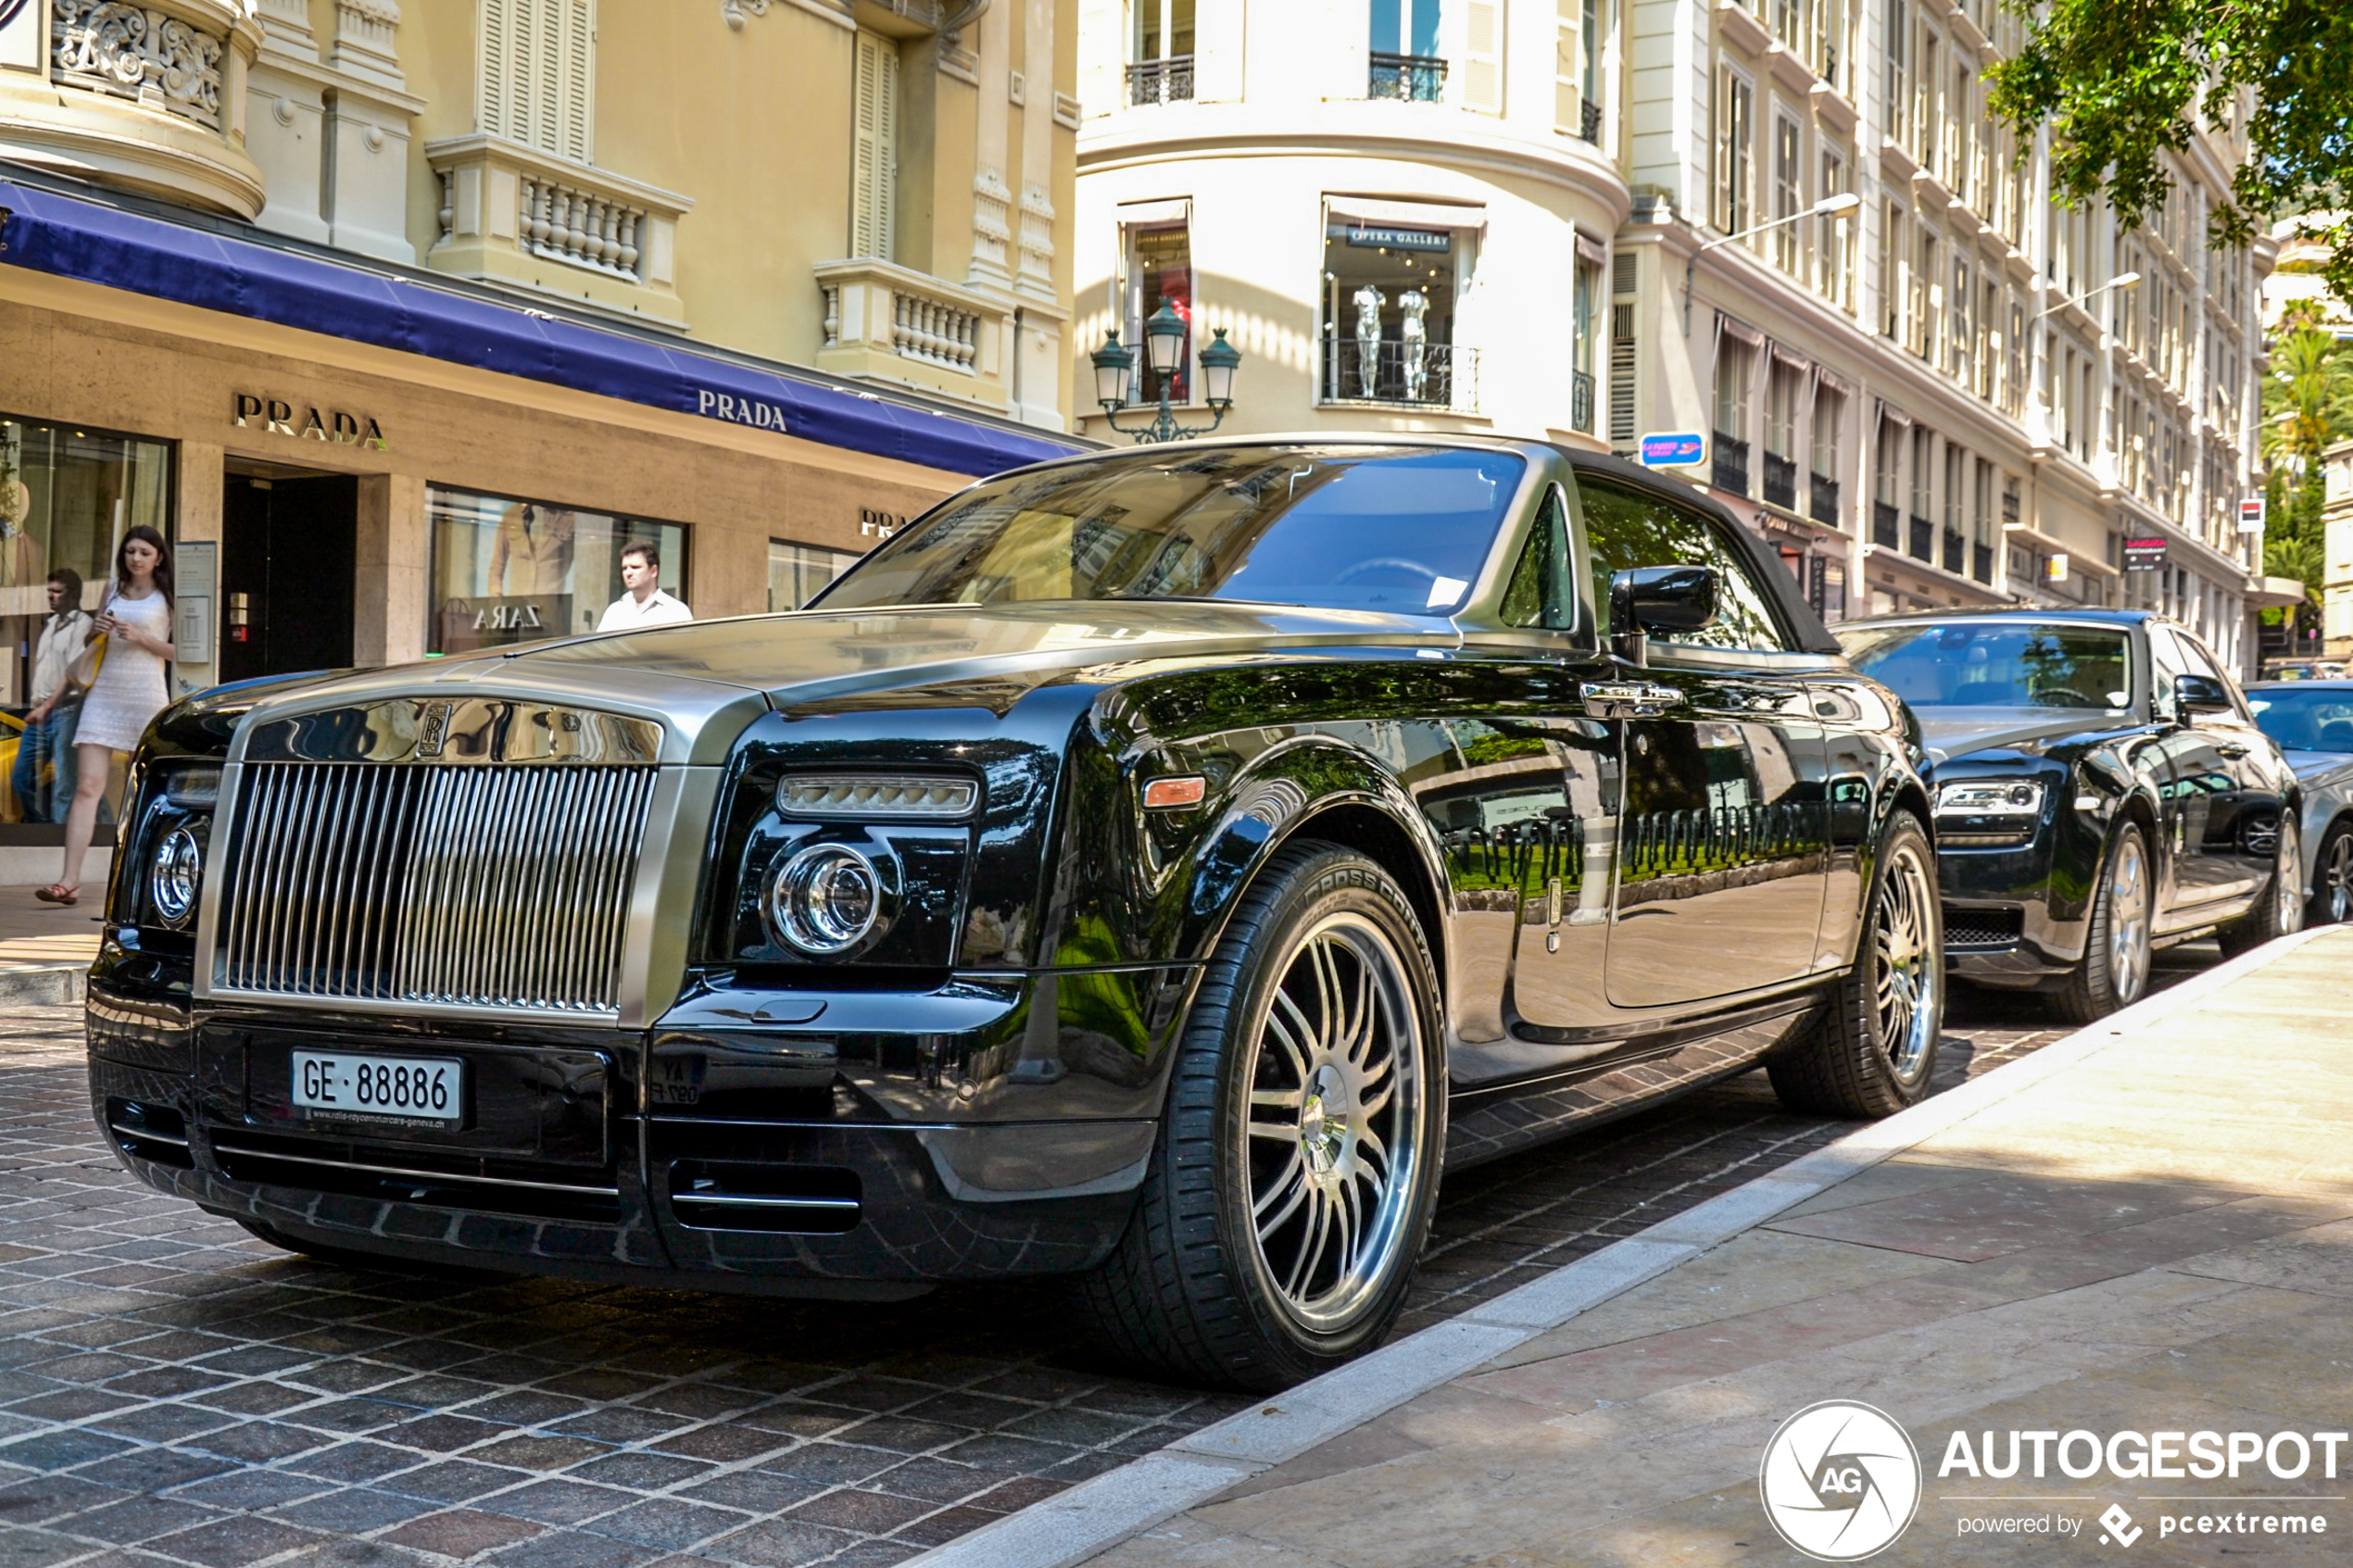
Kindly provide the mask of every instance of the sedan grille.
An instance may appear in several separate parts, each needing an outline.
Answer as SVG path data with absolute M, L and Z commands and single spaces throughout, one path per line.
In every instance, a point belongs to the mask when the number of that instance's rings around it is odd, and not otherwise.
M 649 766 L 496 766 L 286 762 L 246 765 L 217 933 L 217 990 L 314 997 L 603 1013 L 617 1010 L 626 914 L 657 770 Z

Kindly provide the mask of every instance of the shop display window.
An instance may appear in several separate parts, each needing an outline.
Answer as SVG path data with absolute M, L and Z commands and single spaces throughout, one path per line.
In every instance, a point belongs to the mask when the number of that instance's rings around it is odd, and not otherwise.
M 94 611 L 103 604 L 116 546 L 128 528 L 143 522 L 171 538 L 171 449 L 169 444 L 49 420 L 0 414 L 0 618 L 4 618 L 9 650 L 0 701 L 19 713 L 31 702 L 31 656 L 42 622 L 49 613 L 44 586 L 51 571 L 69 567 L 82 579 L 82 608 Z
M 788 611 L 801 608 L 859 558 L 858 554 L 771 539 L 768 549 L 768 608 L 772 611 Z
M 1470 230 L 1360 220 L 1335 212 L 1327 223 L 1324 272 L 1326 319 L 1321 397 L 1327 402 L 1423 405 L 1466 412 L 1476 410 L 1476 353 L 1457 344 L 1457 305 L 1472 263 L 1476 234 Z
M 443 655 L 593 631 L 607 608 L 623 593 L 620 553 L 632 543 L 651 544 L 660 554 L 661 589 L 686 600 L 687 529 L 679 524 L 589 511 L 554 503 L 430 486 L 428 491 L 433 593 L 428 652 Z

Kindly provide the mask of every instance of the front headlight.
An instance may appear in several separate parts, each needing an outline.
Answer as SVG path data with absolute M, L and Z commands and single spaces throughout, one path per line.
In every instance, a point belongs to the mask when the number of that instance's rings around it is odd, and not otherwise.
M 2038 781 L 2006 779 L 1975 779 L 1947 783 L 1938 788 L 1936 809 L 1938 815 L 2032 818 L 2040 813 L 2045 786 Z
M 857 821 L 958 821 L 970 817 L 978 799 L 978 785 L 975 780 L 945 775 L 825 772 L 787 774 L 776 784 L 777 809 L 787 818 Z
M 184 826 L 174 828 L 165 836 L 156 855 L 149 875 L 149 897 L 152 909 L 165 924 L 175 930 L 184 929 L 195 910 L 199 891 L 202 864 L 202 847 L 195 834 Z
M 877 863 L 855 847 L 826 842 L 806 847 L 782 860 L 768 879 L 761 908 L 772 935 L 781 943 L 812 956 L 831 958 L 846 954 L 887 928 L 893 892 Z

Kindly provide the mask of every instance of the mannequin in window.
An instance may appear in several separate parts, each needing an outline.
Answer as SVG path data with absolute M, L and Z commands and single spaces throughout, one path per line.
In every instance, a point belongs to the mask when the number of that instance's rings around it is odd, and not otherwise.
M 1426 401 L 1427 377 L 1426 356 L 1426 317 L 1430 302 L 1417 285 L 1410 285 L 1399 295 L 1398 303 L 1402 312 L 1401 332 L 1405 400 L 1415 402 Z
M 1374 396 L 1378 371 L 1381 311 L 1387 297 L 1377 285 L 1367 282 L 1356 288 L 1353 296 L 1355 307 L 1355 333 L 1359 353 L 1359 376 L 1362 396 L 1368 399 Z

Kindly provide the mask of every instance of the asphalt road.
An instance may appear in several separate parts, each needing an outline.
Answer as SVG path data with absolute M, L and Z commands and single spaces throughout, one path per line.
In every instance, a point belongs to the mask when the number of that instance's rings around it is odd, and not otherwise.
M 900 1306 L 799 1304 L 460 1274 L 415 1277 L 340 1269 L 286 1256 L 124 1175 L 91 1127 L 75 1010 L 0 1012 L 0 1567 L 301 1564 L 308 1568 L 446 1568 L 457 1562 L 572 1568 L 699 1564 L 891 1564 L 1226 1415 L 1242 1401 L 1128 1379 L 1076 1358 L 1060 1294 L 1039 1286 L 954 1288 Z M 1837 1135 L 1843 1124 L 1783 1112 L 1758 1073 L 1576 1138 L 1467 1173 L 1448 1184 L 1403 1329 L 1422 1326 L 1772 1169 Z M 1965 995 L 1952 1010 L 1938 1082 L 1945 1087 L 2060 1036 L 2028 1003 Z M 2215 960 L 2201 947 L 2159 968 L 2160 984 Z

